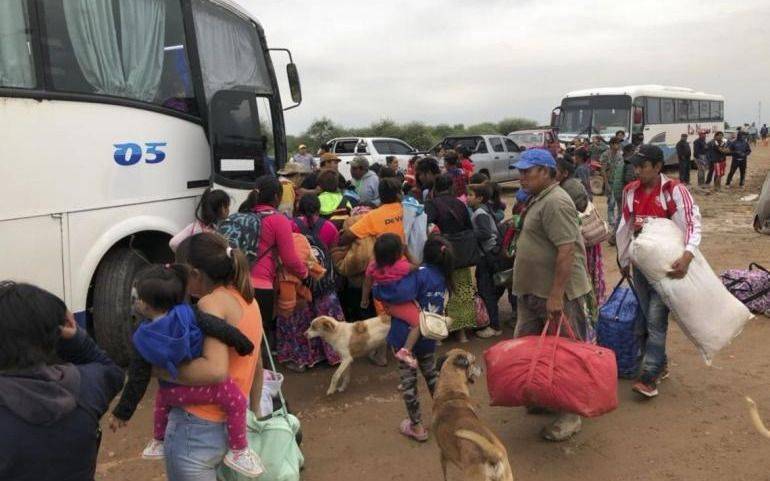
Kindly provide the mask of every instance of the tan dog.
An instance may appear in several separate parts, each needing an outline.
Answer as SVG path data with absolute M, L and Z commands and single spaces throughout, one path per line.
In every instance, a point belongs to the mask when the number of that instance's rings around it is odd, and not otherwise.
M 434 396 L 433 413 L 433 431 L 441 452 L 440 459 L 444 480 L 447 480 L 447 463 L 451 463 L 461 474 L 454 479 L 465 481 L 513 481 L 513 474 L 508 459 L 506 449 L 493 432 L 483 424 L 476 414 L 475 406 L 470 397 L 468 384 L 473 382 L 481 374 L 481 370 L 475 363 L 475 356 L 461 349 L 452 349 L 447 354 L 440 372 Z
M 751 419 L 757 431 L 765 437 L 770 438 L 770 432 L 763 423 L 758 411 L 756 403 L 750 398 L 746 396 L 746 400 L 749 405 L 749 410 Z
M 332 377 L 331 382 L 326 394 L 330 395 L 337 391 L 342 392 L 347 388 L 350 378 L 350 366 L 354 359 L 373 353 L 377 354 L 381 361 L 386 362 L 386 339 L 390 326 L 390 316 L 384 316 L 376 317 L 352 323 L 340 322 L 330 316 L 320 316 L 313 320 L 305 334 L 308 339 L 319 337 L 332 346 L 341 357 L 341 362 Z

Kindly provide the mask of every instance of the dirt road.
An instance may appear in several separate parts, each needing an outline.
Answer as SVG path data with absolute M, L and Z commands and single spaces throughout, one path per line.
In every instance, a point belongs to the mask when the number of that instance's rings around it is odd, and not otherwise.
M 750 425 L 743 396 L 750 395 L 758 402 L 766 417 L 770 416 L 770 319 L 758 316 L 729 348 L 718 355 L 712 367 L 706 367 L 697 352 L 676 326 L 671 328 L 669 347 L 672 377 L 661 385 L 661 397 L 643 403 L 631 392 L 628 380 L 619 382 L 620 407 L 613 413 L 584 423 L 583 431 L 571 441 L 556 445 L 539 440 L 538 430 L 549 418 L 526 415 L 522 409 L 490 408 L 483 378 L 472 389 L 482 419 L 496 431 L 507 447 L 517 480 L 539 481 L 610 480 L 770 480 L 770 441 L 760 437 Z M 389 367 L 379 368 L 362 361 L 354 364 L 351 384 L 347 392 L 330 397 L 324 395 L 333 369 L 320 366 L 304 374 L 286 374 L 285 390 L 292 409 L 302 421 L 306 462 L 303 481 L 332 481 L 441 479 L 437 449 L 433 441 L 421 445 L 407 440 L 397 433 L 398 422 L 406 416 L 398 391 L 396 371 L 392 358 Z M 770 148 L 758 147 L 751 157 L 746 192 L 732 191 L 716 195 L 695 195 L 703 216 L 704 232 L 702 250 L 715 271 L 746 266 L 752 261 L 770 265 L 770 237 L 754 233 L 750 224 L 752 205 L 738 199 L 744 195 L 758 192 L 770 164 Z M 115 435 L 106 429 L 97 470 L 99 480 L 119 481 L 165 479 L 162 463 L 143 461 L 137 457 L 151 433 L 152 396 L 148 395 L 129 426 Z M 609 287 L 618 279 L 614 248 L 605 248 Z M 475 340 L 464 346 L 478 355 L 494 341 Z M 429 422 L 431 402 L 422 383 L 423 410 Z M 510 317 L 510 306 L 503 300 L 503 320 Z M 439 349 L 443 352 L 459 344 L 447 342 Z

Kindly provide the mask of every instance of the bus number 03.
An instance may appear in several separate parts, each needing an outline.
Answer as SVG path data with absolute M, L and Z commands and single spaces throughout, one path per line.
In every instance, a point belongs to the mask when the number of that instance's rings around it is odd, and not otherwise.
M 114 155 L 114 159 L 117 164 L 123 166 L 128 166 L 137 164 L 142 160 L 143 150 L 140 144 L 134 143 L 122 143 L 120 144 L 114 144 L 115 150 Z M 166 157 L 166 153 L 159 148 L 167 146 L 167 142 L 145 142 L 144 157 L 145 163 L 150 164 L 156 164 L 162 162 Z

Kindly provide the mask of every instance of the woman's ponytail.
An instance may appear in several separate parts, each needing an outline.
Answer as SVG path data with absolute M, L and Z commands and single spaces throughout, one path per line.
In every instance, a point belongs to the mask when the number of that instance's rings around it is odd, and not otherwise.
M 254 299 L 250 276 L 250 266 L 245 254 L 240 250 L 229 245 L 226 239 L 215 233 L 201 233 L 190 237 L 182 243 L 177 251 L 178 261 L 187 263 L 194 268 L 205 274 L 215 285 L 231 286 L 237 289 L 245 301 L 250 303 Z
M 228 247 L 228 251 L 232 261 L 233 265 L 234 276 L 233 283 L 244 299 L 247 303 L 251 303 L 254 299 L 254 291 L 251 283 L 250 266 L 246 255 L 239 249 Z

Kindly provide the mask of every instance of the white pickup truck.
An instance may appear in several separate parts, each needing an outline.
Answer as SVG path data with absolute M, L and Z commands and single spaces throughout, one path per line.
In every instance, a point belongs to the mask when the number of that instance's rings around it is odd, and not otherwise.
M 520 173 L 511 166 L 518 161 L 520 154 L 526 148 L 521 148 L 511 139 L 502 135 L 468 135 L 464 136 L 452 136 L 446 137 L 437 145 L 430 150 L 434 156 L 441 148 L 448 149 L 454 149 L 461 145 L 465 147 L 472 153 L 471 158 L 475 166 L 475 172 L 485 173 L 493 182 L 505 182 L 519 179 Z
M 331 152 L 337 155 L 341 160 L 339 167 L 339 171 L 345 178 L 350 179 L 350 167 L 349 162 L 352 158 L 357 156 L 366 158 L 371 165 L 377 163 L 385 165 L 387 156 L 395 156 L 398 160 L 400 168 L 406 169 L 409 159 L 416 154 L 417 150 L 405 142 L 396 138 L 373 137 L 346 137 L 333 139 L 327 142 Z

